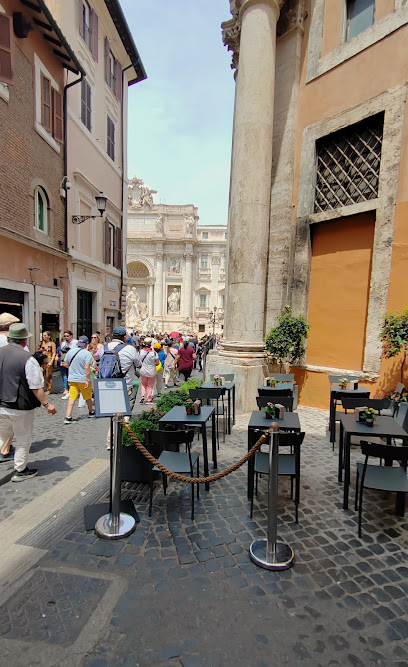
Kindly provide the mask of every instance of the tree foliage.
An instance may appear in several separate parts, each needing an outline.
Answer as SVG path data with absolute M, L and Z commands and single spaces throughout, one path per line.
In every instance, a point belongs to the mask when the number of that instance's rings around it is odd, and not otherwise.
M 265 339 L 265 344 L 264 349 L 272 356 L 273 360 L 281 365 L 286 362 L 293 364 L 299 361 L 305 355 L 305 344 L 310 327 L 303 316 L 297 317 L 293 317 L 291 307 L 285 306 L 284 313 L 278 316 L 278 325 L 270 330 Z

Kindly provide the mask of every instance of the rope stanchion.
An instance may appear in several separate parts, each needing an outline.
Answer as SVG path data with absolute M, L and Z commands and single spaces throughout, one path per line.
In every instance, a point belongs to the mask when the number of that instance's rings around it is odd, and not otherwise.
M 255 455 L 255 454 L 266 441 L 269 435 L 269 431 L 263 434 L 247 454 L 234 464 L 233 465 L 218 473 L 207 477 L 188 477 L 178 473 L 169 470 L 154 457 L 140 441 L 130 428 L 129 424 L 125 423 L 124 426 L 130 438 L 135 445 L 150 463 L 156 467 L 162 472 L 168 476 L 180 481 L 195 484 L 208 483 L 217 481 L 233 472 L 239 468 Z

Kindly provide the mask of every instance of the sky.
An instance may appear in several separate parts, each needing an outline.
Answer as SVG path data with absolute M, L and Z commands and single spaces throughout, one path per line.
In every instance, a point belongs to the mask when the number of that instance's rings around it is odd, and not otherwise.
M 228 0 L 120 0 L 122 7 L 147 74 L 147 80 L 129 87 L 129 117 L 128 176 L 141 178 L 150 188 L 158 191 L 154 202 L 169 204 L 193 204 L 198 207 L 199 224 L 227 224 L 234 95 L 233 71 L 230 67 L 231 54 L 222 43 L 220 23 L 231 18 Z

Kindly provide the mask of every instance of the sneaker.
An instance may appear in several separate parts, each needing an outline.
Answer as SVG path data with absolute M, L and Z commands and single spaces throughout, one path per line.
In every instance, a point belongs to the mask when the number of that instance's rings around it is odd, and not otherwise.
M 0 463 L 5 462 L 7 462 L 13 460 L 14 456 L 14 452 L 10 450 L 9 453 L 5 454 L 0 453 Z
M 20 482 L 38 475 L 38 470 L 36 469 L 29 469 L 27 466 L 23 471 L 19 472 L 15 470 L 11 480 L 13 482 Z
M 142 403 L 144 403 L 144 398 L 141 398 L 139 402 Z
M 88 417 L 90 418 L 95 417 L 95 410 L 92 410 L 94 411 L 88 413 Z
M 71 417 L 66 417 L 64 420 L 64 424 L 70 424 L 76 421 L 77 420 L 75 420 Z
M 61 400 L 65 400 L 69 399 L 69 393 L 65 393 L 67 394 L 63 394 L 61 397 Z

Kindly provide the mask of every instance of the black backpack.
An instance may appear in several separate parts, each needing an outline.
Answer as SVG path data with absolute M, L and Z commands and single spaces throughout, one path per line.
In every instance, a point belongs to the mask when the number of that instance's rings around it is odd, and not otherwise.
M 123 378 L 124 374 L 122 370 L 118 352 L 125 347 L 124 343 L 115 346 L 111 351 L 106 343 L 104 347 L 104 352 L 99 363 L 99 378 L 103 379 L 112 378 Z

